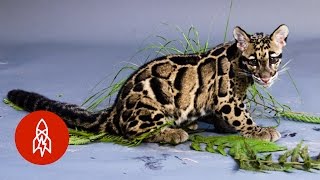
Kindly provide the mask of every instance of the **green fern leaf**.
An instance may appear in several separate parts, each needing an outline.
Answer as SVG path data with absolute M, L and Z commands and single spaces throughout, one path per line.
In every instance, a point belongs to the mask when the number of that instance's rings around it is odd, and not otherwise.
M 320 124 L 320 117 L 311 115 L 306 113 L 297 112 L 287 111 L 283 111 L 285 112 L 281 112 L 278 114 L 282 117 L 294 120 L 303 122 L 312 123 Z
M 80 145 L 89 144 L 91 142 L 90 139 L 82 137 L 75 136 L 71 135 L 73 136 L 70 136 L 69 141 L 69 145 Z
M 213 149 L 214 145 L 213 143 L 208 143 L 206 147 L 205 148 L 206 151 L 208 152 L 215 153 L 216 152 L 214 148 Z
M 226 144 L 221 144 L 217 146 L 216 151 L 217 152 L 225 156 L 227 156 L 227 154 L 225 150 L 226 146 Z
M 280 155 L 278 159 L 279 163 L 284 164 L 286 163 L 288 158 L 290 157 L 293 152 L 293 150 L 289 150 L 284 153 L 285 154 Z
M 196 150 L 201 151 L 202 151 L 201 145 L 202 143 L 205 147 L 205 151 L 208 147 L 213 145 L 217 147 L 215 152 L 219 152 L 221 154 L 225 154 L 223 149 L 227 148 L 227 147 L 231 149 L 229 149 L 229 153 L 232 157 L 233 156 L 237 153 L 235 152 L 242 153 L 242 154 L 247 152 L 244 151 L 245 147 L 245 143 L 252 148 L 253 151 L 259 153 L 267 152 L 271 152 L 285 150 L 286 148 L 271 142 L 261 141 L 263 140 L 245 138 L 241 136 L 234 135 L 226 136 L 212 136 L 206 137 L 199 135 L 195 135 L 190 137 L 190 139 L 192 142 L 191 147 Z M 209 151 L 212 151 L 212 148 L 210 148 L 209 147 Z

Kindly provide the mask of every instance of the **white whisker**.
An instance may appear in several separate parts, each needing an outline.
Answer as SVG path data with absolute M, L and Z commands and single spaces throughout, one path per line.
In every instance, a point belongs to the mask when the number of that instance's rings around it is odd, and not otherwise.
M 293 59 L 289 59 L 281 68 L 281 69 L 286 67 Z
M 238 73 L 238 74 L 248 76 L 249 77 L 253 75 L 250 73 L 245 72 L 241 71 L 239 72 Z
M 284 73 L 291 68 L 286 67 L 288 68 L 284 68 L 278 71 L 279 74 L 283 74 Z

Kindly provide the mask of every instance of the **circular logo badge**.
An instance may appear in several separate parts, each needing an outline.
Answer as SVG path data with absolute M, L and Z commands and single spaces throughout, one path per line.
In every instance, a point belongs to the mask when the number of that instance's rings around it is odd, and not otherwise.
M 66 125 L 62 119 L 57 115 L 51 112 L 47 111 L 36 111 L 29 114 L 22 119 L 18 125 L 16 129 L 15 136 L 15 141 L 17 149 L 23 158 L 32 163 L 40 165 L 44 165 L 52 163 L 56 161 L 61 158 L 66 151 L 69 141 L 69 136 L 68 129 Z

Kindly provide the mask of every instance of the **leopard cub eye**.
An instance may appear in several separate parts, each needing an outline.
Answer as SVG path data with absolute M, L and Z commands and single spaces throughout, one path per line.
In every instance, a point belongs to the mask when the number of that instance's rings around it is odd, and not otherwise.
M 270 57 L 270 62 L 271 64 L 275 64 L 279 62 L 280 59 L 275 57 Z
M 258 64 L 257 60 L 256 60 L 255 56 L 252 56 L 252 55 L 248 58 L 247 63 L 252 66 L 257 66 Z
M 250 59 L 249 61 L 248 59 L 248 64 L 252 66 L 257 66 L 258 65 L 258 61 L 255 59 Z
M 276 55 L 277 54 L 272 54 L 271 53 L 270 58 L 269 60 L 270 64 L 274 64 L 278 63 L 282 56 L 282 54 Z

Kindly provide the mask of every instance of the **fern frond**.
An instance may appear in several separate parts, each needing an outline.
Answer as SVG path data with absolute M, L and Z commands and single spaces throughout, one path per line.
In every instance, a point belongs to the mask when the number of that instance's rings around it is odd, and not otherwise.
M 279 116 L 293 120 L 298 121 L 310 123 L 313 123 L 320 124 L 320 118 L 319 116 L 315 116 L 302 112 L 285 111 L 281 112 L 279 112 Z
M 251 138 L 252 139 L 245 138 L 241 136 L 236 135 L 224 136 L 211 136 L 207 137 L 199 135 L 194 135 L 190 137 L 191 142 L 192 140 L 191 147 L 193 149 L 199 151 L 203 151 L 202 147 L 201 149 L 201 144 L 205 146 L 205 150 L 209 150 L 209 152 L 213 152 L 217 152 L 224 155 L 225 150 L 226 148 L 230 148 L 228 153 L 233 156 L 237 153 L 236 152 L 240 153 L 244 153 L 245 148 L 245 144 L 246 144 L 251 147 L 254 151 L 258 153 L 269 152 L 281 151 L 286 149 L 285 147 L 281 146 L 278 145 L 272 142 L 269 142 Z M 213 151 L 212 149 L 213 147 L 217 147 Z M 240 146 L 240 149 L 236 149 L 239 148 Z
M 213 136 L 207 137 L 196 135 L 190 138 L 192 142 L 191 148 L 198 151 L 205 151 L 213 153 L 219 152 L 219 153 L 224 155 L 226 148 L 229 147 L 228 153 L 231 157 L 235 159 L 241 169 L 253 171 L 277 171 L 290 172 L 293 170 L 301 170 L 305 171 L 318 170 L 320 169 L 320 153 L 318 158 L 312 158 L 309 154 L 307 146 L 302 147 L 302 142 L 297 145 L 294 149 L 288 150 L 279 156 L 278 161 L 274 161 L 271 153 L 264 155 L 260 153 L 282 151 L 286 149 L 285 147 L 276 144 L 272 142 L 268 142 L 260 140 L 241 137 L 242 136 Z

